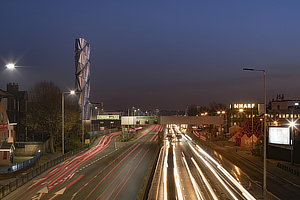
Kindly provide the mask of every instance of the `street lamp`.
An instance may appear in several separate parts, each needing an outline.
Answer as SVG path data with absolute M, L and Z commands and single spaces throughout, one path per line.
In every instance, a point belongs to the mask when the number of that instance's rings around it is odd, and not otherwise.
M 292 130 L 291 139 L 291 143 L 292 147 L 291 152 L 291 164 L 294 164 L 293 154 L 294 142 L 294 128 L 296 125 L 297 124 L 293 121 L 291 121 L 289 125 L 289 126 Z
M 12 63 L 10 63 L 5 66 L 10 69 L 14 69 L 15 67 L 16 66 Z
M 71 94 L 75 94 L 75 91 L 72 91 L 68 92 L 63 92 L 62 95 L 62 155 L 64 155 L 64 94 L 67 93 Z
M 266 158 L 267 154 L 266 153 L 267 149 L 266 134 L 266 85 L 265 70 L 259 69 L 247 68 L 243 68 L 243 70 L 248 71 L 259 71 L 263 72 L 264 82 L 264 164 L 263 181 L 263 191 L 266 196 L 267 187 L 266 184 L 266 173 L 267 163 Z

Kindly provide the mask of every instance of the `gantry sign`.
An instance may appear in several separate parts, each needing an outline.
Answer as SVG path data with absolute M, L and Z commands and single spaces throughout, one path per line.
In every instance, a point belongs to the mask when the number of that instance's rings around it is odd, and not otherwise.
M 84 111 L 83 115 L 85 120 L 89 119 L 89 110 L 88 105 L 89 107 L 90 89 L 90 45 L 86 40 L 82 38 L 78 38 L 75 42 L 75 73 L 76 77 L 75 84 L 75 88 L 79 95 L 78 102 L 81 108 L 81 110 L 85 110 Z

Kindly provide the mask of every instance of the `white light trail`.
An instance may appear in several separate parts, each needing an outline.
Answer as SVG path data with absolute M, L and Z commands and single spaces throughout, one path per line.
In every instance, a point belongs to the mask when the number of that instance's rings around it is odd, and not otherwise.
M 219 181 L 232 197 L 233 199 L 238 200 L 237 198 L 227 186 L 220 177 L 215 171 L 209 163 L 198 153 L 194 147 L 191 147 L 193 146 L 189 144 L 189 145 L 194 152 L 203 162 L 210 170 L 215 176 Z
M 201 194 L 200 190 L 192 174 L 191 173 L 187 163 L 185 157 L 182 157 L 183 160 L 189 175 L 193 185 L 195 192 L 197 196 L 197 199 L 201 199 L 203 200 L 203 198 Z
M 222 171 L 225 176 L 232 181 L 232 182 L 242 193 L 246 198 L 250 200 L 254 200 L 255 198 L 235 179 L 218 163 L 208 154 L 200 147 L 197 145 L 196 144 L 197 149 L 214 163 L 220 171 Z M 208 164 L 206 160 L 204 160 L 204 158 L 189 144 L 190 146 L 199 158 L 201 158 L 206 165 L 206 163 Z M 209 167 L 211 171 L 212 169 L 214 174 L 215 174 L 214 170 Z M 218 177 L 216 178 L 220 177 L 216 174 Z M 224 183 L 223 180 L 222 182 Z
M 218 200 L 217 196 L 216 195 L 208 182 L 204 175 L 202 171 L 194 159 L 195 158 L 191 158 L 191 159 L 196 167 L 196 168 L 200 174 L 200 175 L 205 183 L 206 186 L 210 192 L 214 200 Z
M 167 200 L 167 171 L 168 163 L 167 165 L 168 152 L 169 146 L 169 142 L 167 139 L 166 143 L 167 141 L 166 148 L 166 154 L 164 162 L 164 166 L 163 170 L 164 170 L 163 174 L 163 178 L 164 194 L 164 200 Z
M 175 183 L 177 191 L 177 195 L 179 200 L 183 200 L 182 192 L 181 190 L 179 177 L 177 167 L 176 160 L 175 147 L 176 146 L 172 145 L 173 147 L 173 155 L 174 171 L 174 175 Z

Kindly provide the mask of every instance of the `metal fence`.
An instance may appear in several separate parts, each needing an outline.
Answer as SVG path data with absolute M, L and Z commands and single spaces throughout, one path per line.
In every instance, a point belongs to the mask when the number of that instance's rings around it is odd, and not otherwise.
M 87 147 L 83 147 L 79 149 L 74 150 L 63 155 L 57 157 L 51 160 L 44 164 L 37 167 L 26 173 L 22 173 L 22 175 L 21 176 L 16 178 L 9 183 L 0 187 L 0 199 L 1 199 L 23 185 L 29 181 L 42 173 L 50 168 L 67 159 L 75 155 L 80 152 L 89 148 L 88 145 Z
M 37 159 L 42 153 L 42 150 L 39 150 L 36 155 L 32 158 L 28 160 L 24 161 L 20 163 L 14 164 L 16 165 L 8 166 L 0 167 L 0 173 L 3 173 L 16 171 L 25 167 L 34 163 Z

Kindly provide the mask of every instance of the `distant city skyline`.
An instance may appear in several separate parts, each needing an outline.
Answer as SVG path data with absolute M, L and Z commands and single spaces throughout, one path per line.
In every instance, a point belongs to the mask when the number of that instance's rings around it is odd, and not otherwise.
M 6 90 L 6 83 L 18 83 L 20 90 L 29 91 L 37 81 L 46 80 L 54 82 L 64 92 L 75 88 L 75 68 L 74 51 L 75 39 L 82 37 L 91 44 L 91 89 L 90 98 L 91 102 L 104 102 L 104 109 L 119 110 L 134 106 L 141 109 L 185 110 L 185 106 L 193 104 L 207 107 L 212 102 L 222 103 L 228 105 L 234 103 L 263 103 L 263 74 L 259 72 L 242 71 L 245 68 L 266 69 L 267 102 L 279 94 L 284 94 L 286 99 L 300 99 L 300 94 L 298 89 L 300 73 L 300 29 L 297 25 L 300 17 L 299 8 L 300 2 L 296 1 L 283 2 L 279 1 L 253 1 L 249 2 L 231 1 L 141 1 L 123 1 L 91 2 L 86 4 L 76 1 L 45 2 L 1 1 L 0 22 L 3 28 L 1 32 L 0 67 L 0 89 Z M 18 67 L 11 71 L 4 66 L 12 61 Z

